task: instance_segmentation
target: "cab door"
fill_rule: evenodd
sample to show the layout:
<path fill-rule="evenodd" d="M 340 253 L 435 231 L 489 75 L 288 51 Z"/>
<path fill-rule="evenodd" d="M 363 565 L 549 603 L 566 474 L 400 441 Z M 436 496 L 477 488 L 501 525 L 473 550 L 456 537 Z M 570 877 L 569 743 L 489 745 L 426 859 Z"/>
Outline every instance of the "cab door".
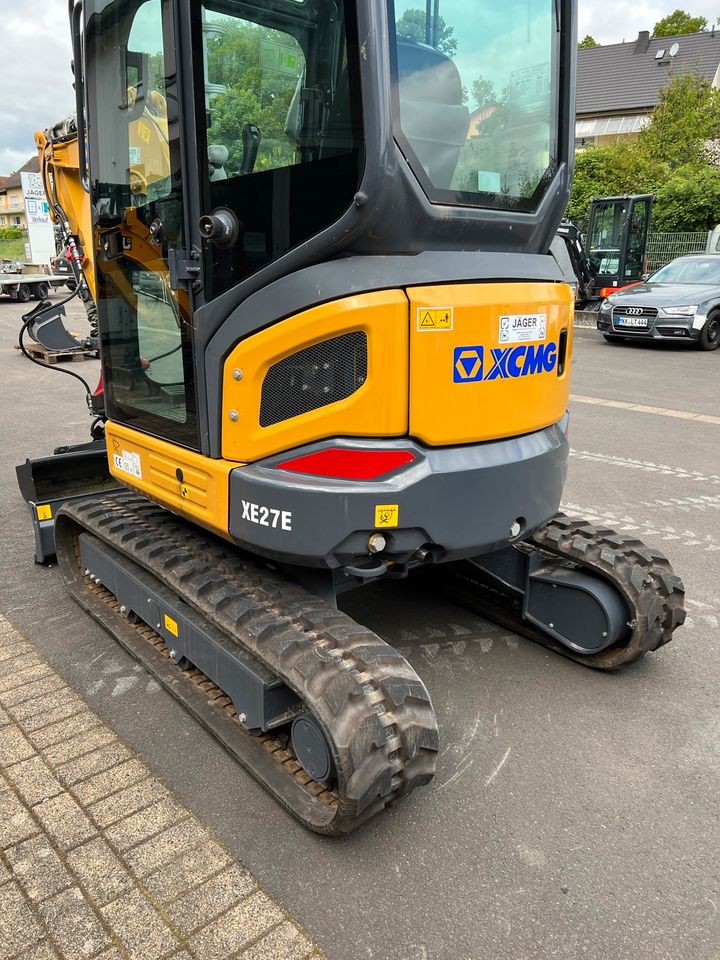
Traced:
<path fill-rule="evenodd" d="M 98 285 L 97 302 L 107 411 L 110 419 L 161 438 L 199 450 L 195 383 L 193 371 L 192 290 L 177 283 L 177 264 L 185 259 L 187 228 L 181 161 L 182 119 L 180 115 L 174 15 L 171 0 L 87 0 L 85 50 L 91 192 L 94 214 L 94 252 Z"/>
<path fill-rule="evenodd" d="M 362 112 L 355 3 L 351 0 L 256 0 L 230 4 L 223 0 L 205 0 L 192 5 L 190 13 L 195 50 L 202 49 L 195 72 L 200 213 L 208 218 L 221 212 L 230 226 L 227 237 L 205 234 L 202 242 L 203 298 L 209 302 L 333 225 L 353 204 L 364 166 Z"/>

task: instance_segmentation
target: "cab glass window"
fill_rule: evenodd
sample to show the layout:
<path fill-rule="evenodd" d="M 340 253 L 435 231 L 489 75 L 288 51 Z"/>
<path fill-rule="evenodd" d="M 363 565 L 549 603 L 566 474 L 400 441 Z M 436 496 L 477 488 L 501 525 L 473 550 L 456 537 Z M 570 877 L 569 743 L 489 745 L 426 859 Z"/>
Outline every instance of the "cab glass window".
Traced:
<path fill-rule="evenodd" d="M 170 0 L 87 0 L 86 46 L 89 131 L 97 300 L 107 411 L 113 419 L 152 434 L 197 448 L 198 442 L 189 299 L 187 293 L 170 289 L 169 250 L 184 248 L 183 187 L 180 166 L 177 75 L 174 59 L 175 44 Z"/>
<path fill-rule="evenodd" d="M 200 145 L 205 213 L 224 206 L 235 213 L 241 226 L 237 243 L 224 250 L 207 243 L 205 250 L 205 283 L 208 298 L 223 291 L 334 223 L 351 205 L 362 174 L 362 118 L 354 2 L 347 0 L 276 0 L 272 3 L 212 0 L 198 9 L 203 39 L 203 100 L 200 109 L 204 140 Z"/>
<path fill-rule="evenodd" d="M 557 167 L 560 28 L 557 0 L 506 0 L 502 3 L 477 5 L 466 0 L 437 0 L 426 5 L 413 0 L 390 0 L 390 20 L 395 32 L 391 49 L 395 70 L 394 105 L 396 117 L 396 138 L 431 201 L 532 211 Z"/>
<path fill-rule="evenodd" d="M 621 201 L 609 201 L 595 204 L 589 240 L 589 253 L 590 259 L 597 274 L 602 275 L 610 275 L 618 272 L 620 263 L 621 250 L 627 217 L 627 205 Z"/>

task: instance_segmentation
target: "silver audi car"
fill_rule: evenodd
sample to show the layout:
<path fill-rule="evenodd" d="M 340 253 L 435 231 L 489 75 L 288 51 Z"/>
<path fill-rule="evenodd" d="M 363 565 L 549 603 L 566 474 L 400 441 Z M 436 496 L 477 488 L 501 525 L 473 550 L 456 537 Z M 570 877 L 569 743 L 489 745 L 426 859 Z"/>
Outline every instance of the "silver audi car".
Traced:
<path fill-rule="evenodd" d="M 720 255 L 690 255 L 677 258 L 641 283 L 612 294 L 601 305 L 596 325 L 607 341 L 613 342 L 646 339 L 672 339 L 695 343 L 702 350 L 716 350 L 720 345 Z"/>

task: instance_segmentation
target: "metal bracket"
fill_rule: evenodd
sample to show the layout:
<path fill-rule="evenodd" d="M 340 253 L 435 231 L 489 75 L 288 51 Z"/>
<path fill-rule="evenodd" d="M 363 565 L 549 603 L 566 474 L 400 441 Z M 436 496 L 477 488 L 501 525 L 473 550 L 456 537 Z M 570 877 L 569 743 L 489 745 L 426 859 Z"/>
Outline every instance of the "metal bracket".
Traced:
<path fill-rule="evenodd" d="M 627 631 L 628 609 L 623 597 L 615 587 L 592 572 L 581 570 L 557 557 L 544 556 L 536 548 L 528 549 L 527 543 L 519 546 L 509 546 L 493 553 L 473 558 L 470 562 L 478 570 L 482 572 L 496 590 L 522 606 L 517 609 L 523 619 L 560 643 L 578 653 L 588 655 L 600 652 L 619 640 Z"/>
<path fill-rule="evenodd" d="M 188 253 L 184 250 L 172 248 L 168 249 L 168 263 L 171 289 L 176 292 L 180 284 L 191 284 L 194 290 L 200 289 L 202 285 L 201 276 L 201 252 L 194 244 Z"/>

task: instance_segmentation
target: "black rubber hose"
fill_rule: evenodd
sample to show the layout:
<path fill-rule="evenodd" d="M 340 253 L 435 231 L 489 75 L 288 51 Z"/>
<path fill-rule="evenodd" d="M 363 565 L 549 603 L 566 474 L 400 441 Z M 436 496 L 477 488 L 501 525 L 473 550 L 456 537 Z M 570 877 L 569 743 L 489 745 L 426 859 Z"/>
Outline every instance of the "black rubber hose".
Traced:
<path fill-rule="evenodd" d="M 27 359 L 36 364 L 54 371 L 60 372 L 75 378 L 83 384 L 86 392 L 86 401 L 89 407 L 92 402 L 92 392 L 90 387 L 86 380 L 81 376 L 73 371 L 44 362 L 33 356 L 26 349 L 24 343 L 24 336 L 36 313 L 46 305 L 51 306 L 50 301 L 43 301 L 30 313 L 23 316 L 23 324 L 20 330 L 18 342 L 20 350 Z M 65 299 L 57 306 L 63 306 L 75 297 L 79 292 L 79 286 Z"/>

